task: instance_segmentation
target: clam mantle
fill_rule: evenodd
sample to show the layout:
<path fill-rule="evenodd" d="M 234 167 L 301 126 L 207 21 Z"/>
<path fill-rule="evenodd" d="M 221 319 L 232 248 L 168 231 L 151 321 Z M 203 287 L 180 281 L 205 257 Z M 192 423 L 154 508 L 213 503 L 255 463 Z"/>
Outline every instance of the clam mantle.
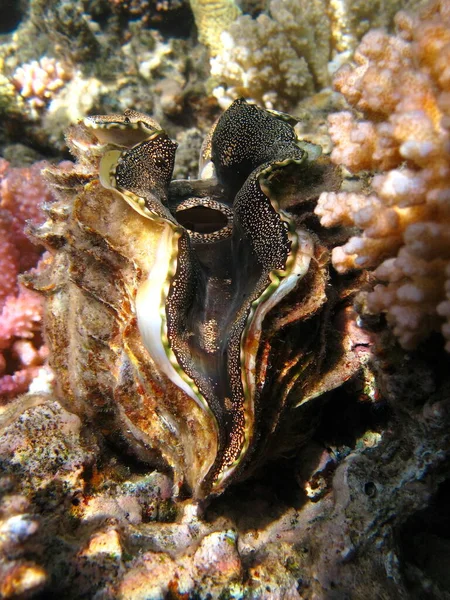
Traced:
<path fill-rule="evenodd" d="M 152 118 L 128 109 L 123 115 L 89 117 L 69 130 L 66 141 L 77 162 L 73 168 L 48 168 L 46 175 L 59 200 L 45 207 L 47 221 L 34 232 L 50 251 L 29 283 L 46 295 L 46 333 L 60 396 L 69 408 L 94 424 L 103 434 L 148 464 L 172 471 L 175 489 L 198 499 L 221 492 L 231 481 L 242 477 L 271 452 L 286 423 L 305 403 L 348 378 L 358 366 L 342 350 L 333 353 L 332 367 L 327 364 L 323 350 L 326 333 L 331 331 L 328 290 L 328 252 L 316 233 L 306 228 L 303 208 L 325 186 L 336 185 L 328 160 L 320 158 L 320 147 L 296 139 L 293 118 L 238 100 L 220 117 L 203 144 L 199 179 L 172 181 L 176 145 Z M 330 349 L 340 346 L 331 340 Z"/>

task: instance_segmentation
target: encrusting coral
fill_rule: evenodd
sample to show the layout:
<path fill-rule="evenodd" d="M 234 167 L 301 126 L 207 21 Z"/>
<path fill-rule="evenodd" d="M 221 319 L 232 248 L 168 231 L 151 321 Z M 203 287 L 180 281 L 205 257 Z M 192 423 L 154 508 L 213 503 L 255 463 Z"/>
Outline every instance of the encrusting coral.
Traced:
<path fill-rule="evenodd" d="M 381 281 L 367 297 L 367 308 L 374 313 L 386 313 L 387 320 L 404 349 L 412 349 L 433 331 L 439 329 L 450 339 L 450 305 L 445 295 L 449 291 L 450 259 L 450 62 L 450 0 L 435 0 L 415 16 L 404 12 L 397 13 L 398 37 L 375 30 L 366 35 L 354 55 L 354 64 L 342 68 L 335 77 L 334 85 L 350 103 L 365 115 L 364 121 L 349 111 L 330 115 L 330 133 L 335 146 L 331 159 L 337 164 L 342 164 L 354 173 L 363 170 L 377 172 L 372 181 L 373 192 L 368 195 L 349 193 L 322 193 L 316 211 L 325 226 L 355 226 L 361 229 L 361 233 L 333 251 L 333 264 L 340 273 L 357 268 L 375 268 L 375 276 Z"/>
<path fill-rule="evenodd" d="M 27 222 L 38 223 L 41 219 L 40 204 L 52 198 L 40 175 L 43 163 L 37 163 L 30 167 L 12 168 L 6 160 L 0 158 L 0 269 L 1 273 L 0 286 L 0 401 L 13 397 L 28 390 L 29 384 L 37 374 L 46 356 L 46 351 L 40 331 L 42 323 L 43 304 L 39 295 L 17 283 L 20 274 L 36 265 L 43 249 L 33 245 L 23 231 Z"/>

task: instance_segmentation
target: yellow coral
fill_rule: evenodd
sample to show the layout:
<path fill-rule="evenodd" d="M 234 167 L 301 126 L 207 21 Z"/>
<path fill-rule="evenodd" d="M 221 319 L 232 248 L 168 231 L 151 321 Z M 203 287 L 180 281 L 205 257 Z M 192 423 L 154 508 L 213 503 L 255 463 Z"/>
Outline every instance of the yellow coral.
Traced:
<path fill-rule="evenodd" d="M 8 113 L 12 114 L 16 113 L 20 113 L 23 108 L 23 100 L 10 80 L 6 75 L 4 71 L 4 61 L 3 57 L 0 57 L 0 113 Z"/>
<path fill-rule="evenodd" d="M 221 35 L 236 19 L 239 15 L 241 11 L 233 0 L 189 0 L 197 28 L 199 41 L 204 44 L 209 48 L 211 55 L 215 55 L 222 49 Z"/>
<path fill-rule="evenodd" d="M 354 56 L 354 65 L 345 66 L 335 77 L 335 86 L 367 119 L 359 120 L 349 111 L 330 116 L 330 133 L 335 146 L 331 159 L 355 172 L 365 169 L 377 172 L 372 181 L 373 193 L 369 195 L 342 193 L 321 195 L 316 210 L 324 226 L 349 225 L 358 227 L 363 231 L 333 252 L 333 264 L 340 273 L 354 268 L 371 267 L 380 282 L 368 296 L 368 308 L 374 312 L 384 312 L 400 342 L 407 349 L 413 348 L 433 330 L 440 330 L 450 341 L 450 46 L 450 0 L 435 0 L 415 16 L 401 12 L 395 17 L 399 33 L 396 38 L 381 31 L 371 31 L 363 39 Z"/>

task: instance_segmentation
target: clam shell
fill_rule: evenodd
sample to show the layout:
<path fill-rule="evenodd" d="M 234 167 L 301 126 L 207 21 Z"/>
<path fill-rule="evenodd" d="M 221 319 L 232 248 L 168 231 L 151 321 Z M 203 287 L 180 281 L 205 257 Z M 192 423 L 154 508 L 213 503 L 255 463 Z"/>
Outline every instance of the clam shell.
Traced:
<path fill-rule="evenodd" d="M 46 175 L 59 200 L 46 208 L 47 222 L 33 232 L 51 252 L 33 278 L 32 285 L 47 296 L 46 334 L 60 393 L 68 408 L 93 423 L 101 433 L 149 464 L 172 471 L 175 495 L 182 490 L 197 499 L 222 492 L 230 482 L 246 475 L 270 451 L 271 443 L 290 410 L 305 404 L 312 396 L 303 375 L 320 370 L 312 352 L 316 338 L 299 341 L 297 336 L 306 321 L 320 314 L 327 301 L 328 254 L 316 237 L 290 209 L 302 201 L 301 180 L 312 169 L 326 180 L 327 169 L 320 164 L 320 148 L 297 141 L 290 118 L 239 100 L 216 122 L 202 150 L 201 178 L 190 181 L 171 181 L 176 146 L 154 120 L 133 111 L 106 117 L 91 117 L 68 131 L 67 142 L 77 161 L 73 170 L 50 168 Z M 313 385 L 316 392 L 337 385 L 339 377 L 321 386 L 322 372 Z"/>

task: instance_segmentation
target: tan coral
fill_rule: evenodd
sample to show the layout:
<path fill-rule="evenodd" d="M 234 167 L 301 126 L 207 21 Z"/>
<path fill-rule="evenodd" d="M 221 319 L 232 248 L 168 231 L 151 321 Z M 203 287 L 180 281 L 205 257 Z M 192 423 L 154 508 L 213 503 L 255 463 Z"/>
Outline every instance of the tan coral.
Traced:
<path fill-rule="evenodd" d="M 364 116 L 366 120 L 360 120 L 348 111 L 330 116 L 330 133 L 335 146 L 332 155 L 333 162 L 344 165 L 353 172 L 368 170 L 378 172 L 372 180 L 372 194 L 325 193 L 320 197 L 316 211 L 325 226 L 355 226 L 363 230 L 344 245 L 334 249 L 332 262 L 339 272 L 365 267 L 376 268 L 375 274 L 380 282 L 368 296 L 368 308 L 375 313 L 384 312 L 402 346 L 409 350 L 414 347 L 432 331 L 441 329 L 447 338 L 450 334 L 447 292 L 450 260 L 450 132 L 450 73 L 446 61 L 450 52 L 450 1 L 435 0 L 416 16 L 401 12 L 395 17 L 400 32 L 397 38 L 380 31 L 368 32 L 355 53 L 355 64 L 343 68 L 335 77 L 335 86 Z"/>
<path fill-rule="evenodd" d="M 404 0 L 385 2 L 374 0 L 272 0 L 268 3 L 268 14 L 263 13 L 253 20 L 249 15 L 241 15 L 218 36 L 211 61 L 211 73 L 215 88 L 213 92 L 222 107 L 227 108 L 234 99 L 242 96 L 256 101 L 268 108 L 289 110 L 301 99 L 330 85 L 330 72 L 348 60 L 350 54 L 369 27 L 390 27 L 396 11 L 405 4 Z M 399 39 L 400 46 L 406 43 Z"/>
<path fill-rule="evenodd" d="M 38 61 L 35 60 L 24 64 L 17 68 L 12 77 L 12 82 L 19 91 L 21 96 L 26 99 L 34 114 L 43 109 L 54 96 L 71 78 L 71 70 L 60 61 L 50 57 L 44 56 Z"/>
<path fill-rule="evenodd" d="M 284 3 L 273 0 L 270 4 L 270 16 L 263 14 L 254 19 L 247 15 L 240 16 L 220 38 L 222 46 L 219 53 L 211 59 L 211 75 L 217 85 L 213 92 L 224 109 L 235 99 L 242 96 L 254 100 L 268 108 L 287 109 L 293 106 L 298 99 L 311 93 L 314 89 L 316 79 L 322 85 L 327 84 L 327 65 L 329 58 L 329 25 L 327 19 L 323 19 L 325 8 L 323 2 L 314 5 Z M 313 23 L 318 22 L 321 17 L 321 26 L 314 27 Z"/>

